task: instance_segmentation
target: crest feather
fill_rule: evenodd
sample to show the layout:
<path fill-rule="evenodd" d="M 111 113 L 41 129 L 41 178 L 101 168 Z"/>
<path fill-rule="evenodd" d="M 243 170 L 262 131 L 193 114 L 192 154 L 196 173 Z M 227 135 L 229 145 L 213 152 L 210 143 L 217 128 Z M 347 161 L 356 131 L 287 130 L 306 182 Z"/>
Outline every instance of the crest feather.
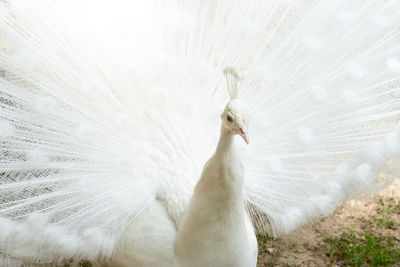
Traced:
<path fill-rule="evenodd" d="M 226 78 L 227 84 L 227 86 L 231 99 L 237 98 L 238 96 L 238 83 L 241 79 L 241 78 L 238 74 L 235 68 L 231 67 L 226 67 L 223 72 Z"/>

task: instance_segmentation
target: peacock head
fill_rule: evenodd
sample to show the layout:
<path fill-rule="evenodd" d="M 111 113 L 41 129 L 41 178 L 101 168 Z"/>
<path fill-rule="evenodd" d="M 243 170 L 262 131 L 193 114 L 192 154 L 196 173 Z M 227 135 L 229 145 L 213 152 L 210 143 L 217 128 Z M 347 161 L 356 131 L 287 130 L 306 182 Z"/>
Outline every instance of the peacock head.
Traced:
<path fill-rule="evenodd" d="M 223 127 L 233 134 L 237 134 L 241 136 L 247 144 L 249 143 L 248 132 L 248 125 L 247 106 L 244 102 L 239 99 L 231 99 L 227 104 L 224 111 L 221 115 L 222 123 Z"/>
<path fill-rule="evenodd" d="M 222 126 L 226 129 L 231 133 L 235 135 L 237 134 L 241 136 L 247 144 L 249 143 L 248 130 L 248 123 L 249 119 L 248 112 L 248 108 L 244 101 L 238 98 L 238 92 L 237 85 L 240 78 L 236 71 L 232 68 L 227 68 L 224 70 L 224 74 L 226 77 L 228 89 L 231 99 L 227 104 L 221 116 L 222 122 Z"/>

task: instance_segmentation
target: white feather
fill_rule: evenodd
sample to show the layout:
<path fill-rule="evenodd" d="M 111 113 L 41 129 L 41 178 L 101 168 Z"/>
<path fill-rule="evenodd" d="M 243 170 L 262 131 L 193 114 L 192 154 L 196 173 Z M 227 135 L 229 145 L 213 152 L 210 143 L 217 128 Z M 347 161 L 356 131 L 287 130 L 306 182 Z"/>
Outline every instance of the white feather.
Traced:
<path fill-rule="evenodd" d="M 57 262 L 65 258 L 113 261 L 126 266 L 145 264 L 153 266 L 173 265 L 172 244 L 203 166 L 214 150 L 218 139 L 219 115 L 229 96 L 222 71 L 227 66 L 234 66 L 243 77 L 232 97 L 238 96 L 250 106 L 249 147 L 238 147 L 245 167 L 243 197 L 258 230 L 280 235 L 331 211 L 342 202 L 361 194 L 378 190 L 400 176 L 400 138 L 399 122 L 400 108 L 399 43 L 400 1 L 327 0 L 269 1 L 222 0 L 214 1 L 122 1 L 36 1 L 8 0 L 0 2 L 0 242 L 1 264 Z"/>

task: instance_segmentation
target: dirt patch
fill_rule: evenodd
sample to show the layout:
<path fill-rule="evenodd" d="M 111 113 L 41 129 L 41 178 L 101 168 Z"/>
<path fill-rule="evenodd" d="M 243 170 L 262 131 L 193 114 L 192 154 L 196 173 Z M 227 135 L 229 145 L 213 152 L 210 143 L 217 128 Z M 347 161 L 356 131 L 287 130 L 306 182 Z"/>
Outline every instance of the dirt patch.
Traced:
<path fill-rule="evenodd" d="M 333 254 L 328 253 L 331 243 L 326 239 L 333 238 L 339 238 L 344 234 L 351 233 L 361 241 L 365 240 L 364 236 L 367 232 L 378 237 L 390 237 L 393 241 L 395 252 L 400 254 L 400 179 L 397 179 L 392 185 L 376 195 L 372 196 L 365 196 L 356 200 L 352 200 L 337 209 L 332 216 L 322 218 L 314 223 L 306 225 L 279 239 L 271 239 L 266 236 L 259 236 L 259 252 L 258 267 L 265 266 L 338 266 L 347 265 L 348 262 L 335 258 Z M 400 266 L 400 261 L 394 260 L 396 266 Z"/>

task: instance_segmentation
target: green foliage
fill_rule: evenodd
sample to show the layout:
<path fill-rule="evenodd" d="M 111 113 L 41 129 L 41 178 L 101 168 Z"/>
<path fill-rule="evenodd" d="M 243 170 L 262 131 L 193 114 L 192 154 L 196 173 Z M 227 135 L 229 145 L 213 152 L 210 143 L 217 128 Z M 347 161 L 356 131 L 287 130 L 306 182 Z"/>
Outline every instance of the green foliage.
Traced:
<path fill-rule="evenodd" d="M 269 240 L 273 240 L 275 239 L 271 236 L 270 236 L 268 232 L 263 232 L 265 233 L 261 233 L 257 234 L 257 240 L 258 238 L 259 242 L 264 241 L 264 242 Z"/>
<path fill-rule="evenodd" d="M 379 198 L 378 201 L 378 206 L 376 210 L 376 214 L 369 216 L 369 220 L 368 221 L 370 225 L 375 225 L 379 227 L 380 228 L 391 229 L 396 230 L 398 226 L 398 222 L 392 218 L 395 213 L 400 214 L 400 206 L 399 202 L 397 198 L 390 197 L 388 198 Z"/>
<path fill-rule="evenodd" d="M 363 237 L 359 237 L 352 233 L 344 233 L 339 237 L 328 237 L 323 240 L 327 244 L 326 253 L 333 261 L 342 263 L 343 265 L 356 266 L 384 266 L 400 264 L 400 251 L 396 246 L 397 243 L 395 238 L 391 236 L 377 236 L 370 232 L 366 232 Z"/>
<path fill-rule="evenodd" d="M 278 260 L 281 256 L 281 252 L 277 248 L 273 248 L 266 246 L 269 244 L 274 244 L 275 242 L 279 242 L 279 239 L 276 239 L 268 234 L 267 232 L 258 234 L 257 235 L 258 242 L 260 245 L 261 250 L 266 252 L 265 257 L 265 261 L 263 262 L 263 266 L 276 266 Z"/>
<path fill-rule="evenodd" d="M 63 267 L 71 267 L 73 262 L 73 259 L 67 259 L 69 260 L 65 260 L 63 264 Z"/>
<path fill-rule="evenodd" d="M 389 215 L 393 213 L 400 213 L 400 203 L 399 198 L 391 197 L 387 198 L 380 198 L 378 201 L 378 208 L 377 213 L 383 215 Z"/>
<path fill-rule="evenodd" d="M 81 260 L 78 265 L 80 267 L 92 267 L 92 265 L 90 261 L 85 260 Z"/>
<path fill-rule="evenodd" d="M 398 225 L 397 224 L 393 219 L 389 218 L 390 219 L 378 219 L 377 222 L 377 226 L 383 228 L 394 228 Z"/>
<path fill-rule="evenodd" d="M 270 251 L 269 256 L 266 262 L 265 263 L 266 266 L 276 266 L 277 262 L 277 261 L 281 256 L 281 252 L 279 250 L 275 250 L 271 252 Z"/>

